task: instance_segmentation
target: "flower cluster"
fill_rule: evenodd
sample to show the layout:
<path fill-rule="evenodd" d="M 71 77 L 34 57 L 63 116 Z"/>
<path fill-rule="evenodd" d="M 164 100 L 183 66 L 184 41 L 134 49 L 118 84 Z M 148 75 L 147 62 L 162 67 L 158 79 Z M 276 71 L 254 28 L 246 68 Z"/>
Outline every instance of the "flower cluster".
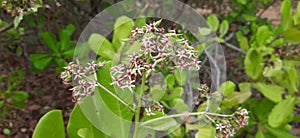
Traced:
<path fill-rule="evenodd" d="M 224 138 L 233 137 L 235 135 L 236 131 L 248 125 L 248 111 L 245 109 L 239 109 L 234 115 L 233 117 L 228 119 L 229 120 L 225 120 L 223 119 L 218 122 L 220 123 L 216 123 L 216 125 L 217 135 L 214 137 L 219 138 Z"/>
<path fill-rule="evenodd" d="M 111 68 L 110 72 L 113 79 L 113 84 L 117 86 L 122 89 L 127 88 L 132 91 L 132 88 L 135 87 L 136 81 L 138 77 L 141 78 L 145 72 L 146 78 L 154 71 L 159 71 L 159 67 L 161 67 L 162 62 L 172 64 L 168 67 L 183 70 L 185 67 L 190 69 L 194 68 L 198 70 L 200 69 L 200 62 L 197 57 L 196 52 L 193 47 L 190 46 L 189 42 L 185 39 L 179 36 L 181 35 L 172 30 L 167 33 L 164 33 L 164 29 L 157 27 L 160 21 L 148 24 L 141 28 L 136 28 L 132 30 L 129 44 L 130 46 L 134 43 L 141 46 L 139 50 L 131 55 L 129 55 L 128 60 L 130 64 L 126 65 L 123 64 L 117 65 Z"/>
<path fill-rule="evenodd" d="M 20 14 L 24 14 L 37 12 L 38 8 L 42 7 L 47 9 L 51 9 L 50 5 L 46 4 L 43 4 L 43 2 L 35 0 L 25 1 L 13 1 L 3 0 L 1 4 L 1 8 L 3 8 L 6 12 L 11 14 L 12 16 L 16 16 Z M 60 7 L 61 5 L 60 3 L 56 1 L 56 3 L 55 3 L 57 7 Z"/>
<path fill-rule="evenodd" d="M 74 87 L 69 90 L 72 90 L 73 101 L 76 103 L 80 103 L 81 99 L 85 97 L 93 94 L 93 91 L 98 85 L 95 74 L 97 69 L 98 69 L 105 66 L 105 63 L 101 62 L 96 64 L 94 61 L 93 61 L 84 66 L 77 63 L 70 62 L 66 68 L 65 66 L 65 71 L 62 72 L 60 76 L 62 79 L 64 84 L 73 86 Z"/>

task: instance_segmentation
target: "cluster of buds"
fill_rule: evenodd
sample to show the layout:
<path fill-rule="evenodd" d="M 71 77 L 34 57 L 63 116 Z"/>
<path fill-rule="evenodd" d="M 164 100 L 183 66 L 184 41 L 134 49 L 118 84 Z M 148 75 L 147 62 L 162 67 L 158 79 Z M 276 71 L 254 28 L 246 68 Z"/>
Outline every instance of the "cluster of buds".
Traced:
<path fill-rule="evenodd" d="M 232 118 L 226 119 L 222 118 L 219 122 L 220 123 L 216 123 L 216 127 L 217 133 L 215 137 L 218 138 L 224 138 L 233 137 L 238 130 L 248 125 L 248 111 L 245 109 L 238 109 L 238 112 L 237 110 Z"/>
<path fill-rule="evenodd" d="M 153 71 L 159 71 L 158 68 L 162 66 L 162 63 L 171 63 L 170 68 L 183 70 L 185 67 L 190 69 L 194 68 L 198 70 L 200 69 L 200 62 L 197 57 L 197 53 L 194 48 L 190 45 L 188 41 L 180 36 L 182 34 L 177 34 L 176 31 L 169 31 L 169 33 L 164 33 L 164 28 L 158 28 L 160 21 L 150 24 L 148 24 L 141 28 L 137 28 L 132 30 L 130 38 L 130 46 L 134 43 L 138 43 L 141 47 L 135 54 L 129 55 L 128 60 L 130 64 L 126 65 L 122 64 L 121 65 L 117 65 L 111 68 L 110 72 L 113 79 L 113 83 L 121 89 L 128 88 L 132 91 L 132 88 L 135 87 L 137 77 L 141 78 L 144 74 L 148 77 Z"/>
<path fill-rule="evenodd" d="M 96 64 L 94 61 L 93 61 L 84 66 L 79 64 L 79 62 L 77 63 L 70 62 L 63 72 L 62 72 L 60 76 L 63 81 L 64 84 L 74 86 L 69 90 L 72 90 L 73 102 L 78 103 L 85 97 L 91 95 L 93 95 L 93 92 L 98 85 L 96 77 L 96 70 L 97 70 L 102 67 L 105 67 L 105 63 L 101 62 Z"/>

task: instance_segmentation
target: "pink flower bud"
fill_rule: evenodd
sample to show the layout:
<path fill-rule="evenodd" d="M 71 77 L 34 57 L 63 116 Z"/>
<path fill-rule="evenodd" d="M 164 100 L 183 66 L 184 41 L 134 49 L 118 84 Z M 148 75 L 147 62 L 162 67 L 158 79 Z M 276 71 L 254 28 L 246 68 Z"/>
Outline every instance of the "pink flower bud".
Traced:
<path fill-rule="evenodd" d="M 59 7 L 62 5 L 58 2 L 56 2 L 56 6 Z"/>
<path fill-rule="evenodd" d="M 7 1 L 3 1 L 2 3 L 2 7 L 6 7 L 7 5 Z"/>
<path fill-rule="evenodd" d="M 34 0 L 33 2 L 32 0 L 30 3 L 30 6 L 34 6 L 35 4 Z"/>

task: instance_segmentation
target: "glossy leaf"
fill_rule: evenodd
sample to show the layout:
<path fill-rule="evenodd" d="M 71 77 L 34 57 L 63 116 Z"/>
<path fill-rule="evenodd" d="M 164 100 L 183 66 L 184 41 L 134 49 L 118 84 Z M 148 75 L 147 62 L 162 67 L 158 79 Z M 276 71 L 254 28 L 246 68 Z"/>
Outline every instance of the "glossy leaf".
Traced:
<path fill-rule="evenodd" d="M 263 66 L 261 65 L 263 61 L 263 58 L 256 49 L 253 48 L 249 50 L 247 54 L 244 63 L 245 61 L 245 70 L 247 74 L 249 77 L 250 78 L 256 80 L 261 76 L 262 72 Z"/>
<path fill-rule="evenodd" d="M 47 54 L 30 54 L 30 59 L 34 67 L 39 70 L 43 70 L 48 66 L 50 65 L 53 59 L 52 57 Z"/>
<path fill-rule="evenodd" d="M 56 44 L 56 39 L 54 35 L 48 32 L 42 32 L 44 33 L 40 33 L 40 35 L 39 35 L 47 47 L 53 52 L 54 52 L 54 53 L 59 51 L 59 48 Z"/>
<path fill-rule="evenodd" d="M 184 69 L 182 70 L 176 69 L 175 72 L 175 78 L 178 84 L 182 86 L 186 84 L 188 77 L 188 70 Z"/>
<path fill-rule="evenodd" d="M 296 28 L 290 28 L 292 29 L 288 29 L 285 31 L 283 33 L 284 38 L 290 41 L 296 42 L 300 42 L 300 36 L 299 38 L 300 34 L 300 30 Z"/>
<path fill-rule="evenodd" d="M 267 42 L 267 39 L 270 37 L 271 33 L 268 27 L 266 26 L 262 26 L 258 28 L 256 35 L 256 40 L 258 44 L 259 48 L 260 47 L 264 46 Z"/>
<path fill-rule="evenodd" d="M 248 91 L 249 92 L 233 92 L 226 98 L 228 99 L 224 101 L 224 105 L 228 106 L 229 107 L 235 106 L 239 104 L 241 104 L 248 100 L 251 97 L 252 93 Z"/>
<path fill-rule="evenodd" d="M 247 51 L 249 47 L 248 40 L 246 37 L 242 37 L 240 43 L 240 47 L 243 51 Z"/>
<path fill-rule="evenodd" d="M 210 125 L 206 125 L 206 126 L 198 128 L 198 132 L 196 134 L 195 138 L 211 138 L 215 137 L 216 131 L 216 129 L 212 126 Z"/>
<path fill-rule="evenodd" d="M 66 47 L 67 49 L 70 45 L 70 40 L 73 33 L 75 29 L 74 25 L 71 24 L 69 25 L 64 29 L 61 30 L 59 34 L 60 41 L 60 45 L 61 51 L 66 50 Z"/>
<path fill-rule="evenodd" d="M 67 131 L 70 138 L 79 138 L 84 136 L 88 136 L 85 138 L 88 138 L 93 137 L 91 138 L 104 137 L 102 138 L 109 137 L 105 135 L 94 126 L 93 125 L 86 117 L 84 113 L 82 111 L 79 105 L 76 105 L 70 115 L 70 118 L 68 124 Z M 80 131 L 82 132 L 79 132 Z"/>
<path fill-rule="evenodd" d="M 208 25 L 213 31 L 217 31 L 219 26 L 219 21 L 216 15 L 211 15 L 207 17 L 207 21 Z"/>
<path fill-rule="evenodd" d="M 177 125 L 178 127 L 178 123 L 174 120 L 176 119 L 170 118 L 164 118 L 166 119 L 157 120 L 159 121 L 154 121 L 150 123 L 143 125 L 143 122 L 142 125 L 143 127 L 153 129 L 151 130 L 162 131 L 168 131 L 168 130 L 176 128 Z M 150 119 L 149 121 L 151 121 Z"/>
<path fill-rule="evenodd" d="M 169 87 L 174 85 L 175 83 L 175 79 L 174 75 L 170 74 L 165 78 L 165 83 L 169 85 Z"/>
<path fill-rule="evenodd" d="M 220 26 L 219 33 L 220 31 L 220 37 L 224 37 L 227 32 L 228 32 L 229 28 L 229 24 L 227 20 L 223 20 Z"/>
<path fill-rule="evenodd" d="M 284 88 L 281 87 L 276 85 L 270 85 L 262 83 L 258 83 L 254 84 L 254 87 L 267 98 L 276 103 L 280 102 L 282 99 L 282 95 L 284 92 Z"/>
<path fill-rule="evenodd" d="M 206 36 L 212 33 L 212 30 L 209 28 L 200 28 L 199 30 L 201 35 Z"/>
<path fill-rule="evenodd" d="M 114 31 L 112 45 L 113 43 L 114 49 L 115 51 L 119 51 L 118 50 L 121 46 L 122 39 L 129 38 L 129 36 L 131 33 L 131 32 L 134 28 L 134 24 L 132 19 L 125 16 L 123 16 L 118 18 L 114 25 Z"/>
<path fill-rule="evenodd" d="M 255 136 L 255 138 L 265 138 L 265 136 L 262 130 L 259 128 Z"/>
<path fill-rule="evenodd" d="M 181 113 L 185 112 L 189 110 L 189 108 L 182 99 L 178 98 L 177 98 L 173 100 L 173 104 L 175 108 L 177 113 Z"/>
<path fill-rule="evenodd" d="M 292 15 L 291 4 L 290 0 L 284 0 L 281 5 L 281 10 L 280 8 L 281 16 L 281 23 L 283 27 L 283 29 L 284 31 L 290 28 L 291 26 L 292 28 Z"/>
<path fill-rule="evenodd" d="M 294 106 L 295 106 L 294 102 L 295 98 L 289 97 L 287 98 L 276 105 L 272 110 L 268 118 L 268 124 L 273 127 L 276 128 L 278 128 L 287 124 L 291 120 L 293 116 Z"/>
<path fill-rule="evenodd" d="M 231 81 L 227 81 L 223 83 L 222 83 L 219 89 L 219 92 L 225 96 L 229 96 L 233 91 L 234 93 L 235 88 L 235 84 Z"/>
<path fill-rule="evenodd" d="M 97 54 L 105 58 L 112 59 L 113 59 L 114 55 L 115 54 L 114 49 L 112 45 L 106 38 L 99 34 L 92 34 L 89 39 L 88 41 L 88 45 L 89 44 L 91 49 Z"/>
<path fill-rule="evenodd" d="M 63 113 L 59 110 L 52 110 L 44 115 L 39 121 L 37 125 L 34 130 L 32 138 L 65 138 L 64 124 L 62 114 Z"/>
<path fill-rule="evenodd" d="M 18 92 L 14 92 L 11 96 L 10 98 L 11 98 L 17 101 L 24 101 L 28 99 L 29 98 L 29 94 L 24 91 L 16 91 Z"/>
<path fill-rule="evenodd" d="M 150 89 L 150 93 L 152 96 L 154 100 L 158 101 L 163 97 L 165 93 L 163 89 L 160 85 L 154 85 L 156 86 L 152 86 Z"/>
<path fill-rule="evenodd" d="M 279 138 L 297 138 L 297 137 L 292 135 L 288 132 L 282 129 L 278 128 L 276 128 L 278 129 L 267 126 L 265 126 L 265 127 L 268 131 L 270 133 L 275 136 Z"/>

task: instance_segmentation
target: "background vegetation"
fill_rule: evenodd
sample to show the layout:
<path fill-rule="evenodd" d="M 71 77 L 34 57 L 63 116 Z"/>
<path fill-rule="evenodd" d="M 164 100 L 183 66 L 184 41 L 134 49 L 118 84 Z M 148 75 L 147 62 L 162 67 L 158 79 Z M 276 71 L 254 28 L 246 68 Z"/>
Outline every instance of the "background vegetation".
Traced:
<path fill-rule="evenodd" d="M 300 100 L 299 96 L 300 86 L 300 5 L 297 1 L 263 0 L 187 0 L 181 1 L 190 5 L 198 12 L 206 17 L 210 26 L 220 37 L 219 41 L 226 52 L 227 70 L 227 83 L 223 85 L 224 99 L 221 108 L 222 112 L 228 112 L 240 106 L 250 110 L 250 125 L 238 132 L 237 137 L 255 137 L 259 138 L 270 137 L 300 137 Z M 1 56 L 0 61 L 1 72 L 0 83 L 0 133 L 0 137 L 31 137 L 38 121 L 44 114 L 52 109 L 59 109 L 63 111 L 51 111 L 56 116 L 62 116 L 66 126 L 73 107 L 71 94 L 58 78 L 58 75 L 72 58 L 76 41 L 86 24 L 98 13 L 118 1 L 90 0 L 50 0 L 46 1 L 38 0 L 34 1 L 0 0 L 1 4 L 0 13 L 0 52 Z M 222 33 L 223 29 L 228 31 Z"/>

